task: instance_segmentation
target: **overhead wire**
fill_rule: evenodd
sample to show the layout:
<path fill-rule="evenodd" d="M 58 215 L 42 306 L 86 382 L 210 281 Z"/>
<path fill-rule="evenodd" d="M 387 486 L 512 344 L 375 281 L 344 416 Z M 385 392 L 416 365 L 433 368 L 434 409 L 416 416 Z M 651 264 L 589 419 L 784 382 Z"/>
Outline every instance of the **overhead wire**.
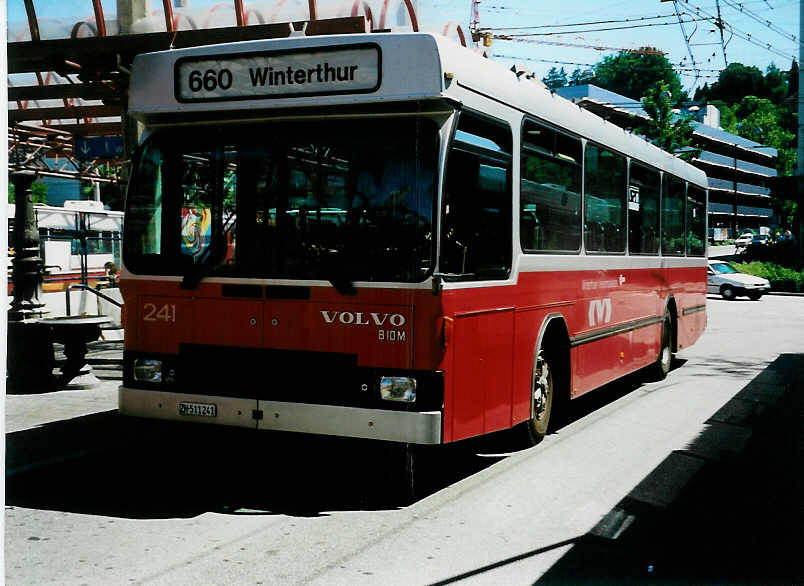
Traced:
<path fill-rule="evenodd" d="M 646 47 L 635 49 L 623 48 L 607 46 L 565 42 L 555 41 L 550 41 L 539 39 L 533 39 L 521 37 L 514 37 L 510 35 L 492 35 L 492 38 L 500 40 L 524 43 L 532 43 L 559 46 L 563 46 L 593 49 L 599 51 L 613 51 L 640 54 L 645 54 L 664 55 L 665 53 L 656 49 Z"/>
<path fill-rule="evenodd" d="M 696 62 L 695 57 L 689 42 L 690 39 L 697 30 L 697 25 L 692 33 L 688 36 L 687 33 L 682 16 L 679 12 L 676 4 L 676 0 L 673 1 L 675 14 L 677 17 L 682 33 L 693 67 L 696 67 Z M 692 85 L 691 89 L 695 89 L 700 78 L 701 77 L 696 77 L 696 78 Z"/>
<path fill-rule="evenodd" d="M 733 35 L 779 56 L 796 60 L 795 56 L 784 53 L 776 48 L 770 43 L 766 43 L 755 38 L 749 33 L 735 27 L 731 24 L 707 12 L 699 7 L 692 9 L 683 4 L 677 1 L 676 5 L 680 5 L 683 10 L 689 15 L 700 16 L 702 14 L 712 21 L 718 27 L 718 22 L 729 31 Z"/>
<path fill-rule="evenodd" d="M 650 20 L 655 20 L 663 18 L 669 18 L 677 15 L 675 13 L 671 14 L 642 17 L 616 19 L 570 23 L 547 25 L 541 25 L 514 27 L 483 27 L 482 30 L 487 31 L 520 30 L 553 28 L 577 26 L 588 26 L 602 24 L 609 24 Z"/>
<path fill-rule="evenodd" d="M 516 56 L 495 53 L 491 56 L 506 59 L 517 59 L 552 64 L 569 65 L 593 67 L 597 64 L 591 63 L 565 61 L 544 59 Z M 671 63 L 674 69 L 682 71 L 694 71 L 694 70 L 714 73 L 718 73 L 722 71 L 722 69 L 711 69 L 695 68 L 688 66 L 682 62 L 680 63 Z M 637 71 L 644 68 L 637 67 L 629 68 Z M 653 68 L 645 67 L 644 70 L 653 70 Z"/>
<path fill-rule="evenodd" d="M 802 43 L 800 39 L 794 35 L 787 32 L 771 22 L 770 20 L 764 19 L 756 13 L 744 7 L 742 3 L 737 4 L 729 0 L 723 0 L 724 3 L 746 15 L 769 29 L 801 46 Z"/>
<path fill-rule="evenodd" d="M 723 46 L 725 59 L 725 47 L 732 38 L 736 37 L 776 55 L 796 60 L 795 56 L 791 55 L 720 18 L 720 19 L 699 6 L 692 7 L 683 5 L 680 0 L 674 0 L 674 14 L 579 21 L 563 24 L 496 27 L 482 27 L 481 30 L 494 33 L 491 38 L 503 41 L 534 43 L 545 45 L 592 49 L 598 51 L 610 51 L 655 54 L 666 54 L 658 50 L 632 49 L 607 46 L 600 43 L 587 43 L 550 40 L 535 37 L 542 37 L 611 31 L 658 26 L 680 25 L 691 63 L 687 64 L 683 63 L 673 64 L 679 75 L 696 79 L 691 87 L 693 91 L 700 79 L 716 79 L 721 69 L 712 69 L 700 67 L 695 57 L 690 41 L 696 30 L 688 35 L 684 23 L 711 22 L 722 31 L 727 31 L 731 36 L 728 41 L 723 38 L 719 44 Z M 793 40 L 800 45 L 804 43 L 796 37 L 787 33 L 769 20 L 762 21 L 761 16 L 745 7 L 749 2 L 736 3 L 731 0 L 723 0 L 727 6 L 751 17 L 770 29 L 786 38 Z M 517 57 L 496 54 L 499 57 L 509 59 L 524 59 L 530 61 L 592 67 L 593 64 L 576 62 Z M 584 27 L 602 24 L 620 24 L 626 25 L 567 31 L 557 31 L 549 29 L 575 27 Z M 504 11 L 519 11 L 516 7 L 497 5 L 483 8 Z M 679 22 L 650 22 L 674 16 Z M 516 31 L 545 31 L 543 32 L 514 32 Z M 750 4 L 759 4 L 759 0 Z M 509 34 L 500 34 L 509 30 Z"/>
<path fill-rule="evenodd" d="M 675 22 L 665 22 L 661 23 L 656 23 L 636 24 L 613 27 L 607 27 L 591 29 L 586 29 L 574 31 L 560 31 L 532 33 L 513 33 L 506 35 L 513 37 L 538 36 L 549 36 L 575 34 L 633 29 L 650 27 L 675 25 Z M 508 28 L 504 29 L 480 28 L 479 31 L 506 30 L 522 30 L 522 28 Z M 692 18 L 690 22 L 709 20 L 706 18 Z"/>

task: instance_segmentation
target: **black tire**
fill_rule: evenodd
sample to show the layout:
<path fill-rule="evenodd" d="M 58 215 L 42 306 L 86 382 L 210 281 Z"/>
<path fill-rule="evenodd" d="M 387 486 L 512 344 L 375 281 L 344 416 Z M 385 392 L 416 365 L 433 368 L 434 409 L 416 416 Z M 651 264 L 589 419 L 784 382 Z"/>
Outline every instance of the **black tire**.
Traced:
<path fill-rule="evenodd" d="M 749 299 L 754 301 L 758 301 L 762 297 L 762 293 L 754 292 L 749 292 L 748 295 Z"/>
<path fill-rule="evenodd" d="M 669 312 L 665 312 L 662 324 L 660 348 L 656 361 L 651 370 L 651 379 L 657 381 L 665 379 L 670 370 L 673 357 L 672 346 L 673 332 L 672 319 Z"/>
<path fill-rule="evenodd" d="M 730 286 L 727 285 L 722 287 L 720 292 L 723 299 L 730 301 L 736 299 L 736 293 L 734 289 Z"/>
<path fill-rule="evenodd" d="M 384 464 L 383 465 L 388 472 L 387 477 L 383 479 L 382 491 L 383 495 L 379 497 L 382 507 L 406 506 L 414 503 L 421 493 L 421 478 L 420 461 L 421 457 L 419 445 L 404 443 L 392 443 L 388 442 L 383 453 Z"/>
<path fill-rule="evenodd" d="M 531 380 L 531 417 L 526 423 L 527 438 L 530 445 L 535 445 L 541 442 L 549 430 L 555 399 L 556 386 L 555 381 L 555 360 L 545 350 L 540 350 L 535 358 Z"/>

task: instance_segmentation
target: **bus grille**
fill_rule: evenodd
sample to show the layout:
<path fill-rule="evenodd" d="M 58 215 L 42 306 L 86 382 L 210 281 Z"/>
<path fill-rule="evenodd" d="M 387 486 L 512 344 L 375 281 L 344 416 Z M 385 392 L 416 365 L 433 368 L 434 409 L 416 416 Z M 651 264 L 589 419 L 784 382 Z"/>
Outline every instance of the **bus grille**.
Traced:
<path fill-rule="evenodd" d="M 443 408 L 444 374 L 438 371 L 419 371 L 365 367 L 358 367 L 358 356 L 354 354 L 247 348 L 189 344 L 181 344 L 178 355 L 154 355 L 128 351 L 124 352 L 124 385 L 133 387 L 210 396 L 220 396 L 269 401 L 277 401 L 398 410 L 437 410 Z M 414 376 L 419 384 L 416 403 L 405 403 L 381 400 L 379 386 L 380 376 Z M 163 361 L 163 373 L 171 373 L 160 383 L 143 383 L 133 379 L 133 363 L 139 357 L 158 358 Z"/>

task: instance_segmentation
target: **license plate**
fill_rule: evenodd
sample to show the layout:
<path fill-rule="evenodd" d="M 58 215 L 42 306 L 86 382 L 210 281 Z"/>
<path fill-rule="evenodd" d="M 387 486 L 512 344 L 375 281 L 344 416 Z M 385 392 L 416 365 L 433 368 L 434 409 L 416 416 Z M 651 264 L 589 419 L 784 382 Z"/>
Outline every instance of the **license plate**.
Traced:
<path fill-rule="evenodd" d="M 180 402 L 178 405 L 178 411 L 180 415 L 187 416 L 213 417 L 217 417 L 217 409 L 216 404 L 185 402 Z"/>

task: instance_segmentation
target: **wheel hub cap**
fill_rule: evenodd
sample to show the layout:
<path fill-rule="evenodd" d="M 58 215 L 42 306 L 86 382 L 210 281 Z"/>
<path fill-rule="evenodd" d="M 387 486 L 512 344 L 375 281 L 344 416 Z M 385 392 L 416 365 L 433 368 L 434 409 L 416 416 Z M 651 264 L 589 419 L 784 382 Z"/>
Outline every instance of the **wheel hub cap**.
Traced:
<path fill-rule="evenodd" d="M 548 372 L 548 366 L 542 359 L 538 359 L 534 379 L 534 388 L 533 392 L 534 408 L 534 414 L 537 419 L 541 417 L 546 408 L 549 389 Z"/>

